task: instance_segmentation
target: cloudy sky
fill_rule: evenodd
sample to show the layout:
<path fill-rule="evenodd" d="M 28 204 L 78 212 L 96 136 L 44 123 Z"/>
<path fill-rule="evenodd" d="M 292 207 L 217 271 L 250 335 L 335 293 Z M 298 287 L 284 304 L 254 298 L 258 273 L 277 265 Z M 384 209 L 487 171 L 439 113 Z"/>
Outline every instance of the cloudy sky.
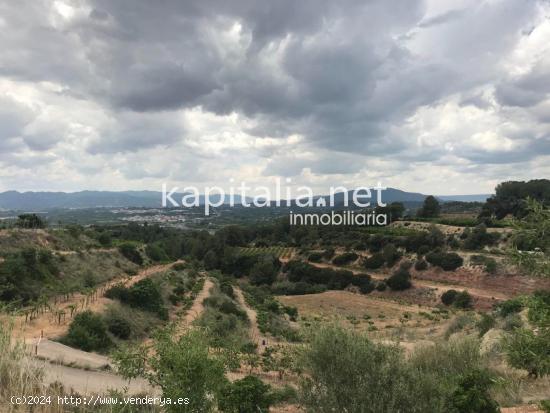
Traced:
<path fill-rule="evenodd" d="M 488 193 L 502 180 L 550 177 L 550 2 L 527 0 L 342 0 L 247 0 L 225 1 L 203 0 L 58 0 L 0 1 L 0 190 L 160 189 L 161 183 L 228 186 L 230 178 L 255 185 L 272 183 L 276 177 L 288 177 L 296 184 L 308 184 L 322 194 L 330 185 L 384 185 L 433 194 Z"/>

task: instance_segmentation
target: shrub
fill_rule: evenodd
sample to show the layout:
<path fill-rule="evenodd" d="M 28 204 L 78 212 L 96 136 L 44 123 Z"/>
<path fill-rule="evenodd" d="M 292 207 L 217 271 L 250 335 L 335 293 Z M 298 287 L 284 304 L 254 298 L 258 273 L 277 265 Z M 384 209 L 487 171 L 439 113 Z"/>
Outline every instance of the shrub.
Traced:
<path fill-rule="evenodd" d="M 357 260 L 358 256 L 356 253 L 352 252 L 346 252 L 333 258 L 332 263 L 335 265 L 342 266 L 348 264 Z"/>
<path fill-rule="evenodd" d="M 513 367 L 526 370 L 530 376 L 537 377 L 550 374 L 550 329 L 543 329 L 537 334 L 530 330 L 518 328 L 503 339 L 504 346 L 508 362 Z"/>
<path fill-rule="evenodd" d="M 156 244 L 148 244 L 145 248 L 145 252 L 149 258 L 153 261 L 157 262 L 162 261 L 166 261 L 169 259 L 166 253 L 159 245 L 155 243 Z"/>
<path fill-rule="evenodd" d="M 128 289 L 128 304 L 134 307 L 155 313 L 165 320 L 168 314 L 164 304 L 159 286 L 150 279 L 146 278 L 139 281 L 133 285 Z"/>
<path fill-rule="evenodd" d="M 482 312 L 480 320 L 476 323 L 476 327 L 478 328 L 480 337 L 481 337 L 488 331 L 494 327 L 496 323 L 495 319 L 491 314 L 483 313 Z"/>
<path fill-rule="evenodd" d="M 445 271 L 451 271 L 456 269 L 463 265 L 463 260 L 458 254 L 454 253 L 448 253 L 435 251 L 426 255 L 426 259 L 430 264 L 441 267 Z"/>
<path fill-rule="evenodd" d="M 106 298 L 113 299 L 117 299 L 122 302 L 128 302 L 129 300 L 129 293 L 127 288 L 122 284 L 115 284 L 107 290 L 105 291 L 104 295 Z"/>
<path fill-rule="evenodd" d="M 129 322 L 125 319 L 121 317 L 113 317 L 106 320 L 108 329 L 114 336 L 125 340 L 129 338 L 131 334 L 131 327 Z"/>
<path fill-rule="evenodd" d="M 268 412 L 272 402 L 269 385 L 264 384 L 261 380 L 254 376 L 249 375 L 240 380 L 227 384 L 222 390 L 219 399 L 218 407 L 222 412 L 229 413 L 254 413 L 263 411 Z"/>
<path fill-rule="evenodd" d="M 382 252 L 382 255 L 387 266 L 391 267 L 398 261 L 401 256 L 401 254 L 393 244 L 389 244 L 384 247 L 384 248 Z"/>
<path fill-rule="evenodd" d="M 454 300 L 454 306 L 458 308 L 464 309 L 471 308 L 472 306 L 472 300 L 473 302 L 471 295 L 465 290 L 457 294 Z"/>
<path fill-rule="evenodd" d="M 107 328 L 101 316 L 93 313 L 88 310 L 76 315 L 70 325 L 67 333 L 61 341 L 66 345 L 86 351 L 103 351 L 109 348 L 113 344 L 107 333 Z"/>
<path fill-rule="evenodd" d="M 186 269 L 186 267 L 185 263 L 176 263 L 172 265 L 172 269 L 174 269 L 176 271 L 182 271 Z"/>
<path fill-rule="evenodd" d="M 309 253 L 308 259 L 309 261 L 314 262 L 321 262 L 324 257 L 324 254 L 319 252 L 314 252 L 310 254 Z"/>
<path fill-rule="evenodd" d="M 454 304 L 456 297 L 458 293 L 456 290 L 452 289 L 446 291 L 441 295 L 441 299 L 442 303 L 448 306 Z"/>
<path fill-rule="evenodd" d="M 275 280 L 277 276 L 278 271 L 278 267 L 275 263 L 276 258 L 270 256 L 266 256 L 260 258 L 258 262 L 253 266 L 250 272 L 250 282 L 256 285 L 267 284 L 272 284 Z"/>
<path fill-rule="evenodd" d="M 393 275 L 387 279 L 386 283 L 390 289 L 398 291 L 404 290 L 409 288 L 412 286 L 410 273 L 407 270 L 400 268 Z"/>
<path fill-rule="evenodd" d="M 494 306 L 499 316 L 503 317 L 507 317 L 507 316 L 512 314 L 519 313 L 523 308 L 523 303 L 521 299 L 517 298 L 513 298 L 505 301 L 500 302 Z"/>
<path fill-rule="evenodd" d="M 485 271 L 490 274 L 492 274 L 496 273 L 497 269 L 497 264 L 495 260 L 491 258 L 489 258 L 486 263 L 485 266 Z"/>
<path fill-rule="evenodd" d="M 376 285 L 376 290 L 381 292 L 386 290 L 387 287 L 385 282 L 383 281 L 379 281 Z"/>
<path fill-rule="evenodd" d="M 523 326 L 523 322 L 520 315 L 518 314 L 510 314 L 504 318 L 503 327 L 502 325 L 503 330 L 508 331 L 512 331 Z"/>
<path fill-rule="evenodd" d="M 461 377 L 458 383 L 458 387 L 451 396 L 448 403 L 449 412 L 464 413 L 500 413 L 498 405 L 491 397 L 489 393 L 489 388 L 492 383 L 492 379 L 486 370 L 475 369 Z"/>
<path fill-rule="evenodd" d="M 537 326 L 544 327 L 550 327 L 550 290 L 536 290 L 527 301 L 528 311 L 528 318 L 531 323 Z"/>
<path fill-rule="evenodd" d="M 417 260 L 414 267 L 416 271 L 423 271 L 427 269 L 428 267 L 428 266 L 427 262 L 423 259 L 419 260 Z"/>
<path fill-rule="evenodd" d="M 368 269 L 378 269 L 383 266 L 385 261 L 383 255 L 379 253 L 375 253 L 364 261 L 364 267 Z"/>
<path fill-rule="evenodd" d="M 118 246 L 118 248 L 121 254 L 130 261 L 138 265 L 142 265 L 143 263 L 143 259 L 141 255 L 134 244 L 130 243 L 124 243 Z"/>

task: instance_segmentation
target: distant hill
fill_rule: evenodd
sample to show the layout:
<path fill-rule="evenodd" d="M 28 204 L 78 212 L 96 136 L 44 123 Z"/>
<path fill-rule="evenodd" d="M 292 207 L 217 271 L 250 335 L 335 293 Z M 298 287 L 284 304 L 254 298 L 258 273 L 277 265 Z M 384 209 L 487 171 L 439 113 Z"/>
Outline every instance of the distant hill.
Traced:
<path fill-rule="evenodd" d="M 0 209 L 10 210 L 38 211 L 59 208 L 83 208 L 106 207 L 135 207 L 156 208 L 161 207 L 162 192 L 156 191 L 84 191 L 68 193 L 64 192 L 29 192 L 7 191 L 0 194 Z M 422 203 L 426 195 L 419 193 L 407 192 L 393 188 L 389 188 L 382 193 L 383 202 L 388 203 L 394 202 L 413 203 Z M 491 195 L 463 195 L 461 196 L 436 196 L 443 201 L 462 201 L 466 202 L 483 201 Z M 342 205 L 344 198 L 344 193 L 337 193 L 335 197 L 335 204 Z M 183 194 L 177 194 L 172 197 L 176 202 L 182 198 Z M 315 199 L 324 198 L 328 206 L 329 196 L 314 197 Z M 372 191 L 372 202 L 376 203 L 376 192 Z M 235 195 L 235 202 L 240 204 L 240 197 Z M 220 198 L 213 196 L 211 201 L 215 202 Z M 204 204 L 204 197 L 201 196 L 199 202 Z M 230 203 L 227 195 L 224 203 Z M 351 200 L 351 193 L 348 198 Z"/>

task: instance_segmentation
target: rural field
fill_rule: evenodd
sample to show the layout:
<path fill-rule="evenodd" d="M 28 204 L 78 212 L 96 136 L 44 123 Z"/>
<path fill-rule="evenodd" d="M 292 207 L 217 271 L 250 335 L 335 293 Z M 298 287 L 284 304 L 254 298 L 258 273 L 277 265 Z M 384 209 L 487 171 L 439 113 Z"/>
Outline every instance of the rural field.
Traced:
<path fill-rule="evenodd" d="M 37 394 L 113 395 L 120 398 L 149 394 L 172 399 L 181 394 L 196 395 L 173 411 L 188 411 L 192 406 L 202 411 L 252 411 L 261 405 L 273 412 L 305 412 L 334 403 L 374 403 L 359 391 L 374 370 L 379 378 L 399 369 L 397 384 L 390 380 L 383 386 L 419 386 L 413 393 L 423 392 L 427 375 L 434 381 L 426 398 L 399 396 L 391 390 L 380 409 L 400 404 L 406 411 L 424 403 L 435 411 L 446 411 L 456 394 L 466 394 L 486 406 L 505 412 L 541 412 L 546 408 L 550 387 L 548 319 L 550 312 L 550 274 L 548 270 L 548 210 L 529 200 L 522 218 L 507 217 L 513 226 L 481 222 L 474 226 L 448 225 L 450 218 L 417 221 L 403 215 L 386 227 L 288 227 L 282 218 L 272 224 L 230 225 L 213 233 L 133 224 L 50 227 L 36 214 L 21 214 L 15 225 L 0 231 L 2 292 L 2 378 L 7 384 L 0 397 L 31 388 Z M 359 392 L 340 401 L 325 400 L 317 388 L 319 384 L 339 394 L 347 391 L 332 379 L 340 375 Z M 475 380 L 475 396 L 461 379 Z M 162 406 L 148 405 L 149 411 L 163 411 Z M 396 202 L 389 207 L 404 210 Z"/>

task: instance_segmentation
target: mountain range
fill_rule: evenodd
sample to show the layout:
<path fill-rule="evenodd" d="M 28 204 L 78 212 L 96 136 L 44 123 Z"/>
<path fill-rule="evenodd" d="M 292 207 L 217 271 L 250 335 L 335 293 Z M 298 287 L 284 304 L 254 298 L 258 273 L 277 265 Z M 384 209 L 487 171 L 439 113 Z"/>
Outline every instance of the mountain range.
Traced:
<path fill-rule="evenodd" d="M 60 208 L 84 208 L 107 207 L 139 207 L 156 208 L 161 207 L 162 192 L 158 191 L 92 191 L 66 192 L 29 192 L 7 191 L 0 193 L 0 209 L 8 210 L 39 211 Z M 414 203 L 420 203 L 425 199 L 426 195 L 419 193 L 407 192 L 393 188 L 388 188 L 382 192 L 382 198 L 385 203 L 397 202 Z M 472 202 L 476 201 L 483 202 L 492 195 L 486 194 L 468 195 L 437 196 L 442 202 L 455 201 Z M 335 198 L 336 204 L 341 204 L 344 198 L 344 193 L 336 193 Z M 219 202 L 219 196 L 211 196 L 211 202 Z M 182 194 L 173 195 L 174 200 L 181 200 Z M 204 197 L 202 194 L 199 199 L 199 204 L 204 204 Z M 240 197 L 235 195 L 235 202 L 240 204 Z M 376 200 L 376 194 L 373 190 L 372 197 L 374 203 Z M 328 202 L 329 196 L 321 196 L 314 199 L 325 198 Z M 229 203 L 229 197 L 227 196 L 223 203 Z"/>

